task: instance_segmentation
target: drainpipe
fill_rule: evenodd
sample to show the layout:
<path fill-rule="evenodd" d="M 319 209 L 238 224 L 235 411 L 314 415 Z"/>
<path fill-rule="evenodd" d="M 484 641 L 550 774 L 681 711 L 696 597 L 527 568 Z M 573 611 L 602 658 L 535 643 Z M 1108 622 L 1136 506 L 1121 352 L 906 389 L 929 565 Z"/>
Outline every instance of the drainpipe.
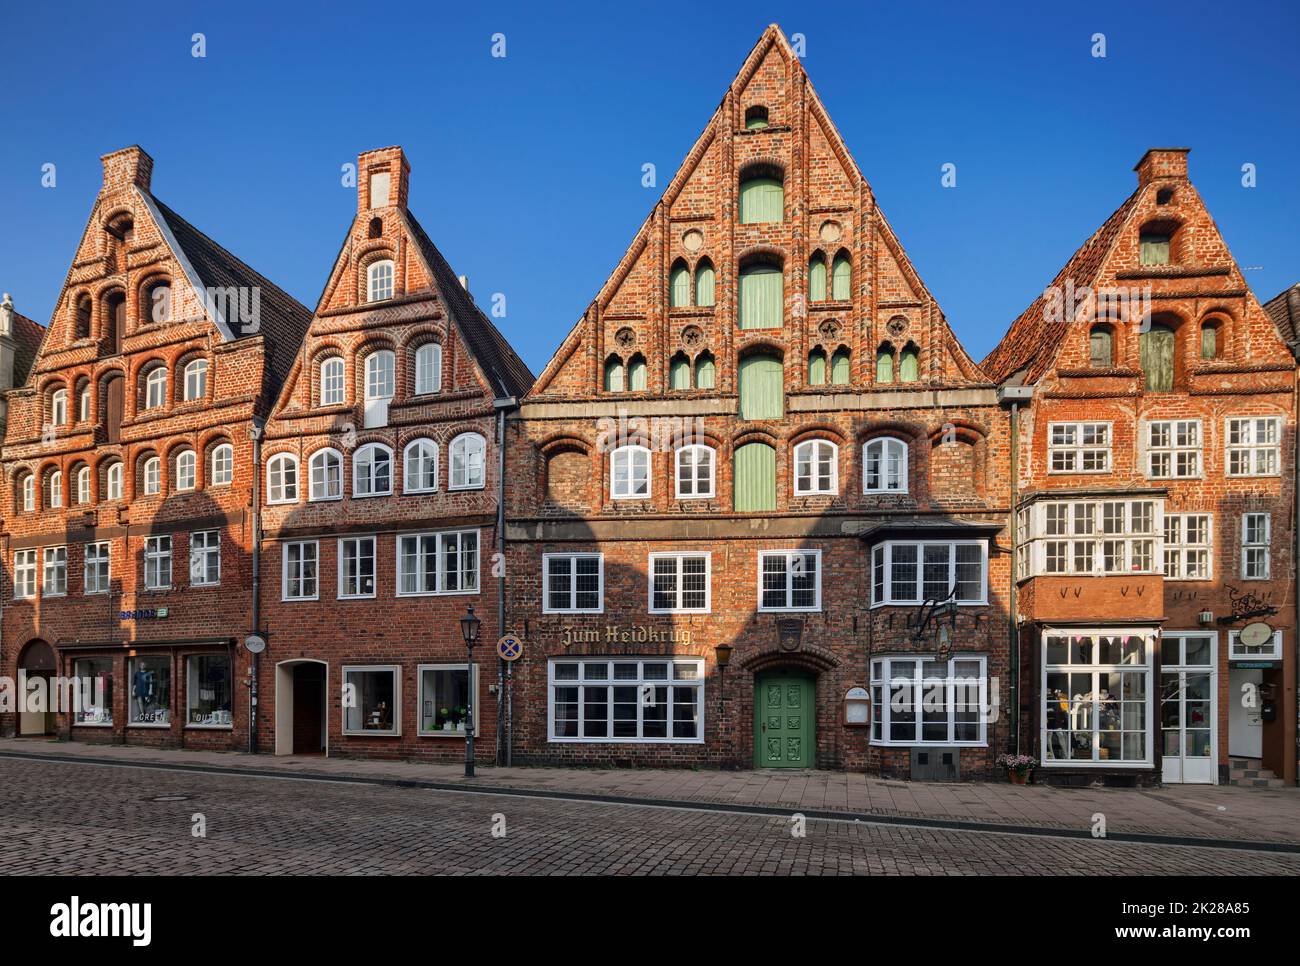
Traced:
<path fill-rule="evenodd" d="M 1032 386 L 1003 386 L 998 389 L 998 400 L 1000 404 L 1010 403 L 1010 446 L 1009 461 L 1010 483 L 1010 525 L 1011 561 L 1009 575 L 1009 695 L 1011 711 L 1011 737 L 1015 753 L 1021 754 L 1020 670 L 1021 666 L 1020 645 L 1017 617 L 1017 583 L 1016 564 L 1018 548 L 1017 520 L 1018 502 L 1018 447 L 1019 443 L 1018 420 L 1020 403 L 1028 404 L 1032 399 Z"/>
<path fill-rule="evenodd" d="M 497 609 L 499 637 L 506 635 L 506 556 L 507 544 L 505 522 L 506 488 L 506 414 L 519 408 L 516 397 L 509 396 L 494 400 L 497 419 L 498 483 L 497 508 L 498 594 Z M 512 739 L 513 723 L 512 706 L 513 664 L 498 658 L 497 717 L 497 760 L 509 768 L 512 762 Z"/>
<path fill-rule="evenodd" d="M 1300 569 L 1296 568 L 1297 555 L 1300 551 L 1300 420 L 1297 420 L 1292 480 L 1294 512 L 1293 517 L 1293 570 L 1296 575 L 1295 628 L 1292 645 L 1294 680 L 1290 682 L 1296 688 L 1297 700 L 1300 703 L 1300 642 L 1296 641 L 1300 633 Z M 1282 707 L 1289 716 L 1288 727 L 1298 729 L 1289 754 L 1289 760 L 1284 762 L 1284 778 L 1287 771 L 1293 768 L 1300 772 L 1300 722 L 1300 710 L 1287 710 L 1285 700 Z M 1292 287 L 1288 295 L 1288 303 L 1292 318 L 1300 322 L 1300 285 Z M 1296 358 L 1300 361 L 1300 341 L 1291 343 L 1291 348 Z M 1296 406 L 1300 406 L 1300 385 L 1297 385 L 1297 391 L 1293 397 L 1296 402 L 1292 413 L 1297 411 Z M 1300 784 L 1300 774 L 1296 774 L 1295 784 Z"/>
<path fill-rule="evenodd" d="M 261 541 L 260 518 L 260 485 L 261 479 L 263 427 L 261 420 L 255 417 L 249 433 L 253 448 L 252 525 L 251 596 L 251 634 L 259 633 L 260 623 L 260 548 Z M 250 754 L 258 754 L 257 728 L 258 698 L 258 672 L 259 654 L 253 653 L 251 657 L 248 750 Z"/>

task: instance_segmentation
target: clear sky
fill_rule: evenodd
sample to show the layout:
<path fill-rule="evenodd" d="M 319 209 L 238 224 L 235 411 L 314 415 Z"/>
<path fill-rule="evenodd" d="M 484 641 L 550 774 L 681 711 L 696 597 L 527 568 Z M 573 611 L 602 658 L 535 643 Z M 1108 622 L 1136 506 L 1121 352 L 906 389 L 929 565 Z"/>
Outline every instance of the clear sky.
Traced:
<path fill-rule="evenodd" d="M 13 293 L 18 310 L 44 323 L 52 310 L 101 179 L 100 154 L 137 142 L 155 158 L 154 194 L 313 308 L 355 208 L 354 191 L 340 184 L 340 168 L 364 149 L 401 143 L 412 163 L 411 208 L 481 302 L 504 292 L 508 314 L 498 324 L 538 372 L 610 273 L 768 22 L 806 36 L 805 68 L 920 273 L 973 356 L 979 360 L 1073 251 L 1133 189 L 1136 160 L 1149 146 L 1189 146 L 1191 175 L 1256 293 L 1265 300 L 1300 279 L 1300 6 L 1295 2 L 904 3 L 900 2 L 639 4 L 226 2 L 5 4 L 0 16 L 0 287 Z M 658 166 L 657 188 L 641 187 L 642 164 Z M 56 164 L 57 188 L 41 187 L 42 165 Z M 943 164 L 957 165 L 957 187 L 941 187 Z M 506 35 L 506 58 L 491 57 L 492 34 Z M 1242 165 L 1255 164 L 1257 187 L 1242 187 Z M 191 56 L 195 32 L 206 37 L 206 57 Z M 1105 34 L 1106 57 L 1092 57 L 1095 33 Z"/>

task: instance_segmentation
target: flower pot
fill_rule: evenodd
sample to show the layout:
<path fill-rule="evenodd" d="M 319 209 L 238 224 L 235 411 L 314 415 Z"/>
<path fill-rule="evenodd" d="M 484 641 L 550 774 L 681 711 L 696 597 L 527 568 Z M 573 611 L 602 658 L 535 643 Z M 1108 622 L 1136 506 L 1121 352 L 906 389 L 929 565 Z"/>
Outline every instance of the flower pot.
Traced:
<path fill-rule="evenodd" d="M 1020 771 L 1009 769 L 1007 773 L 1011 783 L 1018 785 L 1027 785 L 1031 774 L 1031 770 Z"/>

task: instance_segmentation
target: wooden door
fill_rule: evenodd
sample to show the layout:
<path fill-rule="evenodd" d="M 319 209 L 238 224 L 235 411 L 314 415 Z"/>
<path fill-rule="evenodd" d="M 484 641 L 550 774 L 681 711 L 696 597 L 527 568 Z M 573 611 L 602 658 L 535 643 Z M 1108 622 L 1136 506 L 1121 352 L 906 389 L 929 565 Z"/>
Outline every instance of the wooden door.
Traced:
<path fill-rule="evenodd" d="M 815 763 L 814 717 L 815 713 L 815 690 L 812 680 L 800 673 L 789 671 L 776 671 L 761 675 L 756 680 L 755 709 L 755 732 L 756 766 L 764 767 L 812 768 Z"/>

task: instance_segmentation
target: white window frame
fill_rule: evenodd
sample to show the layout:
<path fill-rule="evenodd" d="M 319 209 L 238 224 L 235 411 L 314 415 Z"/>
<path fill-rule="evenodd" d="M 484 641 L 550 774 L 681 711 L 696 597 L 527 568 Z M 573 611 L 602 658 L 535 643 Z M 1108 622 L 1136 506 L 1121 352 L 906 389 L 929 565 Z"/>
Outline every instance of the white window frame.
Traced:
<path fill-rule="evenodd" d="M 367 302 L 375 302 L 389 300 L 394 297 L 395 287 L 395 269 L 394 262 L 390 259 L 380 259 L 370 264 L 367 268 Z"/>
<path fill-rule="evenodd" d="M 1048 445 L 1048 474 L 1079 475 L 1109 474 L 1112 470 L 1113 424 L 1107 421 L 1070 421 L 1066 422 L 1049 422 L 1047 439 Z M 1094 455 L 1099 453 L 1104 454 L 1102 467 L 1084 468 L 1089 454 Z M 1057 429 L 1073 431 L 1073 439 L 1068 442 L 1056 442 L 1055 435 Z M 1104 431 L 1104 445 L 1095 441 L 1087 443 L 1084 438 L 1088 432 L 1096 433 L 1100 429 Z M 1069 458 L 1070 466 L 1057 468 L 1057 455 Z"/>
<path fill-rule="evenodd" d="M 315 601 L 319 599 L 320 576 L 320 556 L 319 541 L 315 540 L 286 541 L 282 546 L 282 600 L 287 602 L 306 601 Z M 311 559 L 315 566 L 315 574 L 313 578 L 313 592 L 309 595 L 302 594 L 297 596 L 290 595 L 291 577 L 291 548 L 298 548 L 297 577 L 300 587 L 305 585 L 304 571 L 307 560 L 302 550 L 311 547 Z"/>
<path fill-rule="evenodd" d="M 395 595 L 399 597 L 444 596 L 460 596 L 479 595 L 481 591 L 482 547 L 480 532 L 477 528 L 459 530 L 425 531 L 398 533 L 395 538 Z M 435 574 L 436 586 L 434 590 L 403 591 L 404 561 L 401 542 L 406 539 L 420 540 L 417 559 L 422 562 L 427 558 L 422 541 L 430 537 L 436 538 L 434 551 L 436 555 Z M 472 533 L 475 538 L 475 551 L 474 584 L 473 588 L 459 587 L 447 590 L 444 540 L 453 537 L 457 539 L 457 561 L 465 551 L 461 544 L 464 537 Z M 457 569 L 460 574 L 468 573 Z M 425 571 L 422 565 L 420 572 Z"/>
<path fill-rule="evenodd" d="M 650 499 L 653 491 L 653 476 L 652 457 L 650 449 L 640 444 L 628 444 L 616 448 L 610 455 L 610 467 L 609 488 L 611 500 L 633 500 Z M 635 474 L 637 463 L 644 461 L 645 493 L 635 493 Z M 621 493 L 618 485 L 619 465 L 623 460 L 627 462 L 625 485 Z"/>
<path fill-rule="evenodd" d="M 394 459 L 392 449 L 381 443 L 369 443 L 357 449 L 353 455 L 352 492 L 353 499 L 361 499 L 391 495 L 393 491 Z M 376 453 L 382 453 L 387 457 L 388 465 L 387 482 L 387 489 L 377 489 L 375 485 L 378 478 L 376 470 L 377 462 L 372 455 Z M 363 469 L 368 466 L 370 471 L 363 473 Z M 366 487 L 361 486 L 364 480 Z"/>
<path fill-rule="evenodd" d="M 332 406 L 343 405 L 346 400 L 346 365 L 344 359 L 340 356 L 329 356 L 321 361 L 319 367 L 319 394 L 321 406 Z"/>
<path fill-rule="evenodd" d="M 483 489 L 486 485 L 487 446 L 485 437 L 477 432 L 470 431 L 461 433 L 454 437 L 448 447 L 448 457 L 449 471 L 448 490 L 460 490 Z"/>
<path fill-rule="evenodd" d="M 91 390 L 88 382 L 80 387 L 77 394 L 78 416 L 78 422 L 84 422 L 90 420 Z"/>
<path fill-rule="evenodd" d="M 987 660 L 986 655 L 962 652 L 954 653 L 945 663 L 945 675 L 942 679 L 922 677 L 924 663 L 937 661 L 938 657 L 928 654 L 890 654 L 872 658 L 870 666 L 871 703 L 870 744 L 874 746 L 987 747 L 988 741 L 987 727 L 989 702 Z M 956 740 L 957 689 L 958 682 L 976 681 L 978 739 Z M 915 715 L 913 739 L 895 739 L 890 736 L 893 710 L 894 682 L 912 681 L 911 713 Z M 927 686 L 931 687 L 939 682 L 944 690 L 944 706 L 947 716 L 947 737 L 943 739 L 923 739 L 924 715 L 927 703 Z M 955 678 L 955 663 L 960 662 L 979 662 L 979 674 L 973 678 Z M 896 677 L 893 665 L 912 665 L 914 675 L 910 678 Z M 969 705 L 969 696 L 963 695 L 963 704 Z"/>
<path fill-rule="evenodd" d="M 68 572 L 68 555 L 66 545 L 43 547 L 43 557 L 41 597 L 63 597 L 67 595 Z"/>
<path fill-rule="evenodd" d="M 1266 581 L 1271 579 L 1271 513 L 1263 511 L 1249 511 L 1241 513 L 1240 526 L 1240 571 L 1241 579 Z M 1248 542 L 1247 538 L 1251 528 L 1250 517 L 1262 517 L 1263 529 L 1263 539 Z M 1263 573 L 1249 573 L 1248 558 L 1262 551 Z"/>
<path fill-rule="evenodd" d="M 107 540 L 86 544 L 83 549 L 83 595 L 89 596 L 108 594 L 111 584 L 111 548 Z"/>
<path fill-rule="evenodd" d="M 838 471 L 839 457 L 838 445 L 822 437 L 803 441 L 794 447 L 794 495 L 799 496 L 824 495 L 839 495 Z M 821 476 L 820 467 L 829 459 L 829 485 L 824 489 L 819 483 Z M 808 464 L 809 472 L 806 476 L 801 474 L 800 468 L 803 461 Z M 829 455 L 824 452 L 823 447 L 829 449 Z"/>
<path fill-rule="evenodd" d="M 878 542 L 872 549 L 871 596 L 871 608 L 886 606 L 914 606 L 924 603 L 925 565 L 925 547 L 944 546 L 949 548 L 948 570 L 949 576 L 947 585 L 949 592 L 956 582 L 958 547 L 976 547 L 980 548 L 981 592 L 977 599 L 955 599 L 958 607 L 988 606 L 989 566 L 988 542 L 981 540 L 931 540 L 891 540 Z M 913 598 L 894 598 L 892 570 L 894 550 L 900 547 L 914 547 L 916 551 L 916 574 L 915 585 L 917 596 Z M 878 585 L 876 579 L 877 567 L 882 568 L 883 585 Z"/>
<path fill-rule="evenodd" d="M 195 451 L 187 448 L 178 453 L 175 460 L 176 474 L 175 487 L 178 492 L 190 491 L 197 488 L 197 457 Z"/>
<path fill-rule="evenodd" d="M 377 664 L 369 665 L 345 665 L 341 667 L 343 687 L 346 691 L 349 681 L 349 676 L 354 673 L 377 672 L 387 672 L 393 675 L 393 705 L 392 714 L 393 728 L 384 730 L 366 729 L 348 729 L 347 724 L 349 707 L 341 707 L 341 733 L 346 736 L 381 737 L 400 737 L 402 733 L 402 695 L 401 666 L 394 664 L 385 665 Z M 359 702 L 359 689 L 356 697 Z"/>
<path fill-rule="evenodd" d="M 403 450 L 402 462 L 403 468 L 403 493 L 423 493 L 436 492 L 438 488 L 440 469 L 438 455 L 438 443 L 429 437 L 419 437 L 408 442 Z M 426 447 L 430 450 L 427 459 L 432 465 L 432 486 L 413 485 L 411 472 L 414 458 L 414 465 L 421 466 L 426 462 L 426 458 L 416 451 Z"/>
<path fill-rule="evenodd" d="M 425 671 L 465 671 L 466 663 L 429 663 L 417 665 L 417 709 L 421 710 L 426 702 L 437 705 L 436 694 L 426 700 L 424 681 Z M 470 667 L 472 672 L 469 686 L 474 720 L 473 734 L 476 738 L 481 736 L 483 715 L 481 711 L 482 704 L 479 700 L 481 682 L 478 662 L 473 662 Z M 425 731 L 422 726 L 423 717 L 422 710 L 416 717 L 417 737 L 434 738 L 457 738 L 463 740 L 466 736 L 466 730 L 437 731 Z"/>
<path fill-rule="evenodd" d="M 905 441 L 893 436 L 882 436 L 871 439 L 862 445 L 863 477 L 862 482 L 864 494 L 881 494 L 898 493 L 905 494 L 909 492 L 909 444 Z M 873 457 L 872 450 L 878 450 L 878 486 L 874 487 L 870 486 L 870 467 Z M 897 475 L 890 472 L 891 451 L 902 450 L 895 457 L 897 461 Z"/>
<path fill-rule="evenodd" d="M 35 511 L 36 498 L 36 478 L 34 473 L 29 472 L 23 477 L 21 498 L 22 502 L 22 511 L 30 513 Z"/>
<path fill-rule="evenodd" d="M 1229 630 L 1229 661 L 1283 661 L 1282 637 L 1283 633 L 1280 629 L 1274 631 L 1268 646 L 1269 650 L 1255 650 L 1244 652 L 1240 650 L 1239 638 L 1240 630 Z"/>
<path fill-rule="evenodd" d="M 337 546 L 337 598 L 341 600 L 366 599 L 375 599 L 378 584 L 377 537 L 373 535 L 340 537 Z M 359 552 L 365 542 L 369 542 L 371 567 L 370 580 L 371 588 L 370 592 L 348 592 L 345 563 L 350 557 L 349 544 L 355 544 Z"/>
<path fill-rule="evenodd" d="M 166 591 L 172 588 L 174 579 L 173 566 L 173 540 L 170 534 L 149 536 L 145 538 L 143 553 L 143 588 L 148 591 Z M 164 563 L 166 568 L 166 583 L 161 582 Z M 149 579 L 151 562 L 154 570 L 154 581 Z"/>
<path fill-rule="evenodd" d="M 61 509 L 63 505 L 62 483 L 63 475 L 59 469 L 49 473 L 47 480 L 47 507 L 51 509 Z"/>
<path fill-rule="evenodd" d="M 1151 479 L 1197 479 L 1203 476 L 1202 468 L 1203 464 L 1202 450 L 1203 440 L 1202 425 L 1200 419 L 1163 419 L 1147 421 L 1144 437 L 1146 445 L 1146 476 Z M 1168 445 L 1156 446 L 1155 433 L 1163 426 L 1170 436 Z M 1191 428 L 1196 442 L 1179 445 L 1178 434 L 1187 428 Z M 1157 472 L 1156 461 L 1158 457 L 1168 458 L 1169 473 Z M 1191 471 L 1179 472 L 1180 457 L 1190 457 L 1192 465 Z"/>
<path fill-rule="evenodd" d="M 1214 541 L 1214 514 L 1207 512 L 1165 513 L 1163 517 L 1163 553 L 1164 563 L 1163 572 L 1166 580 L 1190 581 L 1204 581 L 1213 579 Z M 1189 522 L 1198 518 L 1204 520 L 1205 541 L 1196 543 L 1188 543 Z M 1195 554 L 1204 554 L 1205 560 L 1204 573 L 1189 577 L 1188 561 Z M 1176 540 L 1171 540 L 1171 529 L 1177 529 Z M 1174 565 L 1170 573 L 1171 554 Z"/>
<path fill-rule="evenodd" d="M 62 426 L 68 423 L 68 392 L 64 387 L 51 393 L 51 424 L 55 426 Z"/>
<path fill-rule="evenodd" d="M 363 409 L 363 428 L 375 428 L 386 426 L 388 422 L 388 405 L 395 396 L 396 382 L 395 353 L 388 349 L 378 349 L 366 356 L 364 364 Z"/>
<path fill-rule="evenodd" d="M 38 588 L 38 555 L 36 549 L 15 550 L 13 569 L 13 599 L 18 600 L 30 600 L 37 598 Z"/>
<path fill-rule="evenodd" d="M 234 471 L 234 455 L 232 443 L 221 443 L 212 449 L 209 455 L 208 468 L 209 475 L 206 483 L 210 486 L 227 486 L 232 484 Z"/>
<path fill-rule="evenodd" d="M 267 462 L 266 475 L 267 491 L 267 503 L 271 505 L 298 503 L 299 475 L 299 465 L 297 457 L 293 453 L 275 453 Z M 292 469 L 292 483 L 288 478 Z"/>
<path fill-rule="evenodd" d="M 167 369 L 165 365 L 156 365 L 147 372 L 145 378 L 145 403 L 144 410 L 149 411 L 165 407 L 167 391 Z"/>
<path fill-rule="evenodd" d="M 653 552 L 649 554 L 647 572 L 648 589 L 647 608 L 650 614 L 693 613 L 705 614 L 711 612 L 711 552 L 687 551 L 689 552 Z M 686 607 L 681 604 L 685 593 L 683 588 L 684 562 L 688 559 L 702 559 L 704 563 L 704 604 L 700 607 Z M 676 602 L 672 607 L 655 607 L 655 590 L 656 566 L 659 561 L 674 561 L 674 595 Z"/>
<path fill-rule="evenodd" d="M 1047 499 L 1037 501 L 1028 508 L 1028 576 L 1049 575 L 1107 576 L 1163 573 L 1163 526 L 1164 504 L 1163 499 L 1130 495 L 1125 497 L 1077 499 Z M 1134 503 L 1150 506 L 1151 526 L 1150 531 L 1137 531 L 1132 526 Z M 1107 530 L 1108 522 L 1116 518 L 1116 506 L 1122 506 L 1123 526 L 1117 530 Z M 1133 563 L 1142 561 L 1141 549 L 1148 543 L 1149 566 L 1134 569 Z M 1108 549 L 1112 558 L 1117 553 L 1123 558 L 1119 568 L 1107 568 Z M 1060 532 L 1052 532 L 1052 516 L 1059 516 Z M 1059 570 L 1050 566 L 1053 558 L 1062 561 Z"/>
<path fill-rule="evenodd" d="M 221 553 L 221 534 L 219 530 L 192 531 L 189 536 L 189 545 L 190 557 L 189 561 L 190 587 L 220 587 L 222 566 Z M 215 555 L 216 575 L 215 580 L 207 580 L 207 564 Z M 215 537 L 214 545 L 208 542 Z M 196 578 L 196 574 L 201 575 L 201 579 Z"/>
<path fill-rule="evenodd" d="M 91 467 L 84 465 L 78 469 L 74 479 L 74 484 L 76 496 L 76 504 L 85 506 L 91 503 Z"/>
<path fill-rule="evenodd" d="M 183 401 L 187 402 L 203 400 L 206 396 L 208 365 L 208 360 L 199 358 L 192 360 L 185 365 L 183 372 Z"/>
<path fill-rule="evenodd" d="M 822 608 L 822 553 L 820 549 L 806 550 L 777 550 L 759 551 L 757 559 L 757 610 L 761 612 L 820 612 Z M 814 588 L 815 603 L 810 606 L 794 606 L 790 604 L 794 597 L 793 579 L 794 575 L 793 558 L 800 555 L 813 557 L 815 561 L 815 574 L 816 580 Z M 784 557 L 786 561 L 784 594 L 788 605 L 782 606 L 768 606 L 763 603 L 764 587 L 764 561 L 769 557 Z"/>
<path fill-rule="evenodd" d="M 152 496 L 161 494 L 161 460 L 159 456 L 155 455 L 145 459 L 141 466 L 141 473 L 142 479 L 141 490 L 142 496 Z"/>
<path fill-rule="evenodd" d="M 703 444 L 690 444 L 677 448 L 674 458 L 675 498 L 679 500 L 700 499 L 711 499 L 715 497 L 716 487 L 717 453 L 713 447 Z M 707 454 L 708 471 L 706 479 L 702 485 L 699 480 L 697 470 L 700 464 L 700 454 Z M 689 468 L 683 466 L 684 457 L 692 457 Z M 693 492 L 687 492 L 683 486 L 685 482 Z"/>
<path fill-rule="evenodd" d="M 441 389 L 442 347 L 438 342 L 430 342 L 419 346 L 414 353 L 415 386 L 414 395 L 427 395 L 439 393 Z"/>
<path fill-rule="evenodd" d="M 106 500 L 119 500 L 123 498 L 124 464 L 119 460 L 110 464 L 106 470 Z"/>
<path fill-rule="evenodd" d="M 621 658 L 581 658 L 553 657 L 548 660 L 547 707 L 547 727 L 548 743 L 583 744 L 704 744 L 707 723 L 705 715 L 705 668 L 703 659 L 670 656 L 629 655 Z M 638 691 L 636 736 L 614 737 L 614 704 L 612 691 L 613 687 L 631 687 Z M 646 687 L 665 687 L 670 689 L 666 697 L 666 737 L 644 737 L 644 691 Z M 696 694 L 697 737 L 674 737 L 673 733 L 675 687 L 691 688 Z M 578 691 L 578 736 L 557 736 L 555 726 L 556 687 L 576 687 Z M 606 687 L 606 735 L 589 737 L 582 734 L 585 729 L 585 689 L 598 687 Z M 574 680 L 555 679 L 555 667 L 567 664 L 578 664 L 578 678 Z M 614 664 L 637 664 L 637 678 L 614 678 Z M 664 679 L 646 679 L 645 664 L 668 664 L 667 675 Z M 607 665 L 605 679 L 586 679 L 584 669 L 588 665 Z M 677 679 L 674 668 L 678 664 L 695 667 L 695 677 Z"/>
<path fill-rule="evenodd" d="M 543 553 L 542 558 L 542 613 L 586 613 L 599 614 L 604 612 L 604 564 L 603 553 L 595 552 L 578 552 L 574 553 Z M 597 560 L 598 602 L 595 608 L 583 608 L 577 606 L 578 593 L 577 580 L 577 562 L 580 558 Z M 552 562 L 568 562 L 569 598 L 572 606 L 559 608 L 551 606 L 550 582 Z"/>
<path fill-rule="evenodd" d="M 1281 475 L 1281 453 L 1282 419 L 1278 416 L 1225 417 L 1225 432 L 1224 475 L 1230 477 L 1269 477 Z M 1271 423 L 1272 442 L 1258 442 L 1259 422 Z M 1232 467 L 1234 455 L 1243 455 L 1248 465 L 1247 472 L 1233 471 Z M 1262 472 L 1258 470 L 1258 460 L 1262 456 L 1271 464 L 1271 469 Z M 1234 423 L 1242 424 L 1237 444 L 1232 443 Z"/>
<path fill-rule="evenodd" d="M 312 453 L 308 460 L 309 468 L 309 485 L 308 502 L 321 502 L 342 500 L 344 491 L 344 458 L 340 451 L 332 447 L 322 447 Z M 328 487 L 329 478 L 328 466 L 318 467 L 318 463 L 327 463 L 332 457 L 336 470 L 336 492 L 330 493 Z M 322 469 L 322 487 L 318 488 L 317 469 Z"/>

